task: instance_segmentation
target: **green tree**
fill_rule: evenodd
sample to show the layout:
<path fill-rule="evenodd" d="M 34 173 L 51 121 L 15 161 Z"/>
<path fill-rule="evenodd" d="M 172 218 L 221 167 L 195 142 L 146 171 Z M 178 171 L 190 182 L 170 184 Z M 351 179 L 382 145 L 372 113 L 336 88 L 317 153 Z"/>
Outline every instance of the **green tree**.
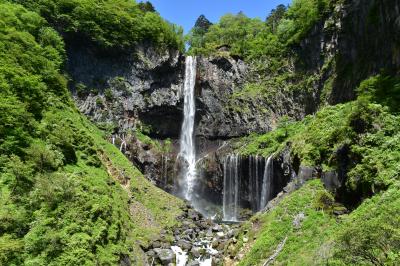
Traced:
<path fill-rule="evenodd" d="M 58 0 L 27 1 L 23 0 L 12 0 L 21 4 L 30 9 L 39 13 L 60 33 L 68 38 L 83 39 L 93 43 L 103 49 L 131 49 L 140 42 L 151 41 L 157 46 L 163 48 L 170 48 L 183 49 L 183 37 L 180 31 L 176 31 L 177 27 L 164 20 L 156 13 L 154 8 L 150 2 L 138 3 L 132 0 L 107 0 L 103 1 L 95 0 L 76 0 L 72 1 Z"/>
<path fill-rule="evenodd" d="M 284 16 L 287 10 L 287 8 L 285 5 L 281 4 L 276 7 L 276 8 L 271 10 L 270 14 L 268 15 L 266 19 L 266 23 L 271 29 L 272 33 L 276 33 L 278 26 L 280 22 Z"/>
<path fill-rule="evenodd" d="M 205 46 L 205 38 L 204 40 L 205 35 L 212 24 L 204 15 L 200 15 L 198 19 L 196 20 L 195 25 L 191 30 L 187 37 L 186 38 L 190 47 L 197 48 L 204 48 Z"/>

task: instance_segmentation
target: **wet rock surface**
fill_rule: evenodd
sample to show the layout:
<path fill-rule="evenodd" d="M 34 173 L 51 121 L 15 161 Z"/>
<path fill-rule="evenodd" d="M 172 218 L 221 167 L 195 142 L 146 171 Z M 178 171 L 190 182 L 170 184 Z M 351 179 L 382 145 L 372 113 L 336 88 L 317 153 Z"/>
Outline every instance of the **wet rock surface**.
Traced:
<path fill-rule="evenodd" d="M 160 234 L 160 238 L 152 243 L 145 251 L 149 263 L 153 262 L 153 265 L 168 265 L 173 259 L 172 263 L 176 263 L 177 256 L 173 251 L 173 247 L 179 247 L 187 257 L 186 265 L 194 266 L 199 265 L 206 260 L 212 261 L 212 265 L 222 265 L 225 247 L 232 241 L 238 230 L 239 224 L 226 224 L 213 222 L 211 219 L 206 218 L 201 214 L 192 209 L 189 205 L 184 210 L 183 214 L 177 218 L 181 225 L 173 229 L 173 240 L 167 240 L 165 236 L 165 231 Z"/>

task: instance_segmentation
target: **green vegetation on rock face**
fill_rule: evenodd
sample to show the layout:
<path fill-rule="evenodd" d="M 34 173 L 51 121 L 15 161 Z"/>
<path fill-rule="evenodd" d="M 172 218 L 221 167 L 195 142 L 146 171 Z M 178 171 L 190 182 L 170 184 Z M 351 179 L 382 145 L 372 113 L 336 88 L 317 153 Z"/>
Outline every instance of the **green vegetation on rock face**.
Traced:
<path fill-rule="evenodd" d="M 400 185 L 398 182 L 386 191 L 378 194 L 369 199 L 365 200 L 362 205 L 345 218 L 339 230 L 335 235 L 335 245 L 333 251 L 333 255 L 330 260 L 330 265 L 397 265 L 400 260 L 400 223 L 398 217 L 400 210 Z"/>
<path fill-rule="evenodd" d="M 300 122 L 291 122 L 284 119 L 276 130 L 262 135 L 251 135 L 240 140 L 236 144 L 238 152 L 246 155 L 251 154 L 257 154 L 268 156 L 274 152 L 278 152 L 288 145 L 291 147 L 292 155 L 300 160 L 302 165 L 313 166 L 321 166 L 323 170 L 339 170 L 341 159 L 337 153 L 341 150 L 346 150 L 346 158 L 348 166 L 348 179 L 346 185 L 349 191 L 360 193 L 362 197 L 367 197 L 380 190 L 384 190 L 398 178 L 400 170 L 399 166 L 400 154 L 398 147 L 400 143 L 400 118 L 390 113 L 389 109 L 373 102 L 372 96 L 389 87 L 382 87 L 381 80 L 394 80 L 387 78 L 382 78 L 378 76 L 367 80 L 360 85 L 360 92 L 366 87 L 371 89 L 366 96 L 362 93 L 356 101 L 323 108 L 314 115 L 308 116 Z M 393 81 L 391 88 L 395 88 L 399 85 Z M 377 102 L 383 102 L 378 97 Z"/>
<path fill-rule="evenodd" d="M 63 38 L 69 42 L 88 42 L 103 50 L 130 49 L 143 42 L 150 42 L 160 48 L 183 49 L 182 30 L 160 18 L 151 4 L 125 0 L 63 0 L 0 1 L 0 265 L 114 265 L 128 256 L 133 265 L 141 265 L 143 260 L 139 245 L 146 246 L 164 230 L 173 228 L 183 205 L 181 201 L 153 186 L 116 147 L 105 140 L 105 134 L 80 115 L 74 106 L 67 89 L 67 78 L 62 72 L 66 57 Z M 400 211 L 400 155 L 399 78 L 381 74 L 362 82 L 358 90 L 358 99 L 352 102 L 326 107 L 296 123 L 288 118 L 280 119 L 275 130 L 265 134 L 252 134 L 236 142 L 236 150 L 244 155 L 256 154 L 268 156 L 286 149 L 305 166 L 316 166 L 323 171 L 344 170 L 347 180 L 339 193 L 357 199 L 348 204 L 352 209 L 350 214 L 334 216 L 336 210 L 344 207 L 334 200 L 346 202 L 346 197 L 337 197 L 324 189 L 320 181 L 314 179 L 297 191 L 287 195 L 272 210 L 256 216 L 244 225 L 238 243 L 227 250 L 244 257 L 240 265 L 260 265 L 272 255 L 280 244 L 285 243 L 276 258 L 276 264 L 309 265 L 315 264 L 348 265 L 395 265 L 400 259 L 400 239 L 398 215 Z M 248 82 L 230 97 L 228 108 L 241 112 L 252 112 L 241 105 L 260 96 L 271 106 L 276 98 L 314 92 L 315 84 L 322 79 L 320 73 L 304 73 L 294 70 L 295 55 L 291 49 L 303 39 L 336 1 L 316 0 L 295 0 L 289 8 L 278 6 L 265 21 L 249 18 L 242 14 L 224 16 L 219 23 L 212 25 L 204 18 L 188 37 L 193 54 L 236 55 L 252 63 Z M 162 152 L 168 152 L 171 141 L 165 141 L 164 147 L 147 136 L 145 127 L 131 133 L 141 142 Z M 104 98 L 98 98 L 97 105 L 104 105 L 114 97 L 112 90 L 104 90 Z M 332 83 L 332 78 L 324 84 L 323 97 L 328 97 Z M 335 64 L 333 59 L 321 66 L 321 72 Z M 86 92 L 83 84 L 77 84 L 77 94 Z M 116 77 L 115 83 L 124 91 L 123 80 Z M 270 110 L 265 107 L 261 113 L 268 115 Z"/>
<path fill-rule="evenodd" d="M 175 218 L 180 212 L 181 202 L 153 186 L 113 145 L 104 140 L 102 133 L 79 114 L 72 103 L 66 85 L 66 79 L 59 71 L 64 61 L 64 45 L 60 36 L 36 13 L 27 10 L 19 5 L 0 2 L 0 113 L 0 265 L 115 265 L 125 256 L 130 257 L 134 265 L 142 265 L 142 260 L 138 244 L 145 245 L 163 229 L 175 225 Z"/>
<path fill-rule="evenodd" d="M 314 0 L 296 0 L 288 7 L 280 5 L 270 13 L 264 22 L 257 18 L 248 18 L 244 13 L 223 15 L 219 22 L 206 28 L 195 26 L 187 36 L 190 46 L 189 53 L 196 54 L 240 58 L 247 62 L 248 72 L 242 86 L 229 98 L 229 105 L 225 107 L 234 112 L 248 115 L 255 98 L 264 106 L 263 114 L 272 119 L 273 113 L 299 115 L 295 118 L 299 118 L 303 115 L 300 110 L 291 110 L 297 108 L 302 109 L 306 113 L 312 113 L 329 98 L 333 83 L 323 86 L 328 75 L 331 75 L 330 71 L 335 68 L 335 61 L 330 54 L 320 54 L 321 58 L 312 53 L 307 44 L 313 45 L 313 32 L 320 33 L 323 21 L 340 1 Z M 306 37 L 312 38 L 303 43 Z M 312 61 L 312 66 L 308 65 L 308 61 Z"/>
<path fill-rule="evenodd" d="M 275 131 L 260 135 L 251 135 L 237 141 L 236 145 L 238 153 L 247 154 L 259 154 L 265 156 L 282 151 L 285 147 L 290 147 L 291 157 L 299 159 L 302 165 L 318 166 L 325 170 L 346 171 L 346 182 L 336 197 L 345 203 L 349 203 L 353 209 L 350 214 L 338 216 L 336 220 L 331 214 L 336 204 L 332 195 L 324 191 L 318 181 L 313 181 L 294 193 L 288 195 L 269 212 L 257 216 L 243 227 L 242 237 L 252 239 L 256 236 L 254 243 L 245 244 L 241 242 L 230 250 L 238 254 L 248 251 L 240 265 L 260 265 L 272 255 L 286 236 L 287 240 L 284 247 L 277 257 L 275 263 L 279 265 L 395 265 L 400 257 L 400 224 L 398 220 L 400 192 L 399 182 L 400 178 L 400 117 L 395 115 L 398 111 L 396 101 L 399 82 L 397 78 L 379 75 L 363 81 L 358 90 L 359 96 L 356 101 L 323 108 L 313 116 L 308 116 L 302 121 L 292 122 L 284 118 Z M 305 213 L 305 218 L 300 229 L 294 229 L 293 221 L 298 213 Z M 342 170 L 343 163 L 348 166 Z"/>
<path fill-rule="evenodd" d="M 282 250 L 274 261 L 278 265 L 323 265 L 327 255 L 325 249 L 329 249 L 329 243 L 338 227 L 336 219 L 322 210 L 318 210 L 314 207 L 314 203 L 317 199 L 317 195 L 325 191 L 321 183 L 317 180 L 313 180 L 300 189 L 285 197 L 274 209 L 269 212 L 255 216 L 242 227 L 242 233 L 239 238 L 239 244 L 237 247 L 243 246 L 235 251 L 244 255 L 244 257 L 238 265 L 262 265 L 269 257 L 273 255 L 279 244 L 287 238 Z M 243 238 L 247 238 L 249 242 L 243 244 Z"/>
<path fill-rule="evenodd" d="M 394 113 L 399 114 L 400 110 L 400 104 L 399 106 L 400 98 L 400 77 L 393 77 L 381 74 L 370 78 L 362 82 L 358 89 L 358 93 L 363 97 L 369 100 L 380 104 L 388 107 L 390 112 Z"/>
<path fill-rule="evenodd" d="M 108 0 L 104 1 L 92 0 L 74 0 L 70 1 L 58 0 L 42 0 L 38 1 L 34 0 L 13 0 L 13 2 L 20 3 L 29 9 L 37 12 L 41 15 L 59 32 L 71 40 L 75 41 L 82 39 L 93 42 L 102 48 L 119 48 L 123 49 L 130 48 L 141 42 L 151 42 L 157 46 L 164 48 L 174 48 L 183 50 L 184 46 L 183 41 L 183 32 L 182 28 L 166 21 L 161 18 L 159 14 L 154 11 L 149 4 L 137 3 L 133 0 Z"/>
<path fill-rule="evenodd" d="M 257 215 L 243 225 L 236 246 L 229 249 L 232 253 L 244 256 L 239 265 L 261 265 L 276 252 L 277 248 L 286 239 L 282 249 L 275 258 L 274 264 L 279 265 L 396 265 L 400 257 L 400 240 L 398 214 L 400 210 L 400 184 L 394 185 L 384 192 L 379 193 L 370 199 L 366 200 L 355 210 L 350 214 L 337 217 L 321 208 L 317 208 L 320 204 L 320 195 L 329 194 L 323 187 L 319 180 L 314 180 L 307 183 L 297 191 L 285 196 L 283 200 L 273 209 L 265 213 Z M 244 243 L 243 239 L 248 239 Z"/>
<path fill-rule="evenodd" d="M 305 124 L 301 122 L 294 122 L 286 117 L 281 119 L 276 129 L 266 134 L 251 134 L 247 136 L 240 139 L 234 144 L 236 151 L 243 155 L 255 155 L 253 154 L 261 155 L 267 157 L 276 152 L 281 150 L 285 146 L 288 139 L 290 137 L 302 130 L 304 130 Z"/>

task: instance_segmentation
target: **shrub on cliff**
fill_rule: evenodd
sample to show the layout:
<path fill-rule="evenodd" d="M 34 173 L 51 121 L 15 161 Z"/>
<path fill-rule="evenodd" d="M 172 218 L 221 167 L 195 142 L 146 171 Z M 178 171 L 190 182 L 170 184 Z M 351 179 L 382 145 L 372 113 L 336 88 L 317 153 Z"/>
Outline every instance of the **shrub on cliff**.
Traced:
<path fill-rule="evenodd" d="M 379 194 L 367 200 L 347 218 L 339 231 L 335 241 L 336 242 L 334 255 L 328 265 L 397 265 L 400 259 L 400 236 L 398 215 L 400 212 L 400 189 L 399 184 L 392 186 L 388 191 Z"/>

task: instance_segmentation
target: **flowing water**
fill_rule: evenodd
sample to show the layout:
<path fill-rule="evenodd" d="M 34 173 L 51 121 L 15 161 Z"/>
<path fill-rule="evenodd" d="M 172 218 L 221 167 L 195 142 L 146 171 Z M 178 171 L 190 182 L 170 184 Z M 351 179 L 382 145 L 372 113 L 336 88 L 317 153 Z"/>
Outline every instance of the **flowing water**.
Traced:
<path fill-rule="evenodd" d="M 166 188 L 168 184 L 168 169 L 169 159 L 168 155 L 161 154 L 161 178 L 163 187 Z"/>
<path fill-rule="evenodd" d="M 188 260 L 188 256 L 186 251 L 185 253 L 180 247 L 176 246 L 172 246 L 171 248 L 174 253 L 176 257 L 176 266 L 185 266 Z"/>
<path fill-rule="evenodd" d="M 192 201 L 193 193 L 197 174 L 196 173 L 196 156 L 194 138 L 195 107 L 195 93 L 194 93 L 196 77 L 196 57 L 187 56 L 186 59 L 185 66 L 184 97 L 184 118 L 181 131 L 180 146 L 180 157 L 184 160 L 183 171 L 183 195 L 187 200 Z"/>
<path fill-rule="evenodd" d="M 263 180 L 261 196 L 261 200 L 260 207 L 262 209 L 266 206 L 271 196 L 272 183 L 273 179 L 273 157 L 272 155 L 268 157 L 268 158 L 265 165 Z"/>
<path fill-rule="evenodd" d="M 240 170 L 241 167 L 240 162 L 241 160 L 240 155 L 235 154 L 227 156 L 224 160 L 224 168 L 223 166 L 224 174 L 223 201 L 223 221 L 237 221 L 238 214 L 239 196 L 239 185 L 241 173 Z"/>
<path fill-rule="evenodd" d="M 223 163 L 224 186 L 223 189 L 223 220 L 229 222 L 234 222 L 238 221 L 239 216 L 239 211 L 241 208 L 242 201 L 248 201 L 247 206 L 250 206 L 254 213 L 263 209 L 271 198 L 273 191 L 273 157 L 266 158 L 257 155 L 244 158 L 237 154 L 232 154 L 225 157 Z"/>
<path fill-rule="evenodd" d="M 264 163 L 265 159 L 261 156 L 257 155 L 253 156 L 254 155 L 250 155 L 248 159 L 248 177 L 249 181 L 248 183 L 249 197 L 251 205 L 253 212 L 256 212 L 260 210 L 261 206 L 261 196 L 262 182 L 262 178 Z"/>
<path fill-rule="evenodd" d="M 196 246 L 202 247 L 204 251 L 204 254 L 199 257 L 194 259 L 198 264 L 196 265 L 203 266 L 212 266 L 212 257 L 218 254 L 218 251 L 212 248 L 210 242 L 211 241 L 207 241 L 203 240 L 193 244 Z M 176 246 L 171 246 L 171 249 L 174 253 L 176 258 L 175 260 L 176 266 L 186 266 L 189 259 L 188 253 L 182 250 L 180 247 Z"/>
<path fill-rule="evenodd" d="M 195 188 L 197 176 L 196 167 L 196 153 L 194 137 L 195 109 L 196 58 L 188 56 L 186 59 L 184 89 L 183 88 L 184 104 L 184 117 L 181 132 L 179 157 L 182 161 L 182 173 L 183 181 L 181 187 L 182 196 L 196 206 Z M 242 157 L 236 153 L 226 156 L 223 162 L 224 181 L 223 194 L 223 220 L 227 222 L 238 222 L 241 197 L 241 184 L 243 176 L 247 170 L 241 169 L 244 167 L 247 169 L 247 164 L 242 163 Z M 273 173 L 273 161 L 272 156 L 266 160 L 260 156 L 251 156 L 249 158 L 248 175 L 245 177 L 249 179 L 248 187 L 249 195 L 253 211 L 258 211 L 264 208 L 270 198 Z M 219 252 L 212 249 L 209 242 L 193 243 L 206 250 L 206 256 L 202 256 L 196 259 L 201 266 L 206 266 L 211 265 L 212 257 Z M 176 256 L 176 265 L 186 265 L 189 258 L 187 253 L 177 246 L 171 247 Z M 168 159 L 163 157 L 163 172 L 167 167 Z"/>

